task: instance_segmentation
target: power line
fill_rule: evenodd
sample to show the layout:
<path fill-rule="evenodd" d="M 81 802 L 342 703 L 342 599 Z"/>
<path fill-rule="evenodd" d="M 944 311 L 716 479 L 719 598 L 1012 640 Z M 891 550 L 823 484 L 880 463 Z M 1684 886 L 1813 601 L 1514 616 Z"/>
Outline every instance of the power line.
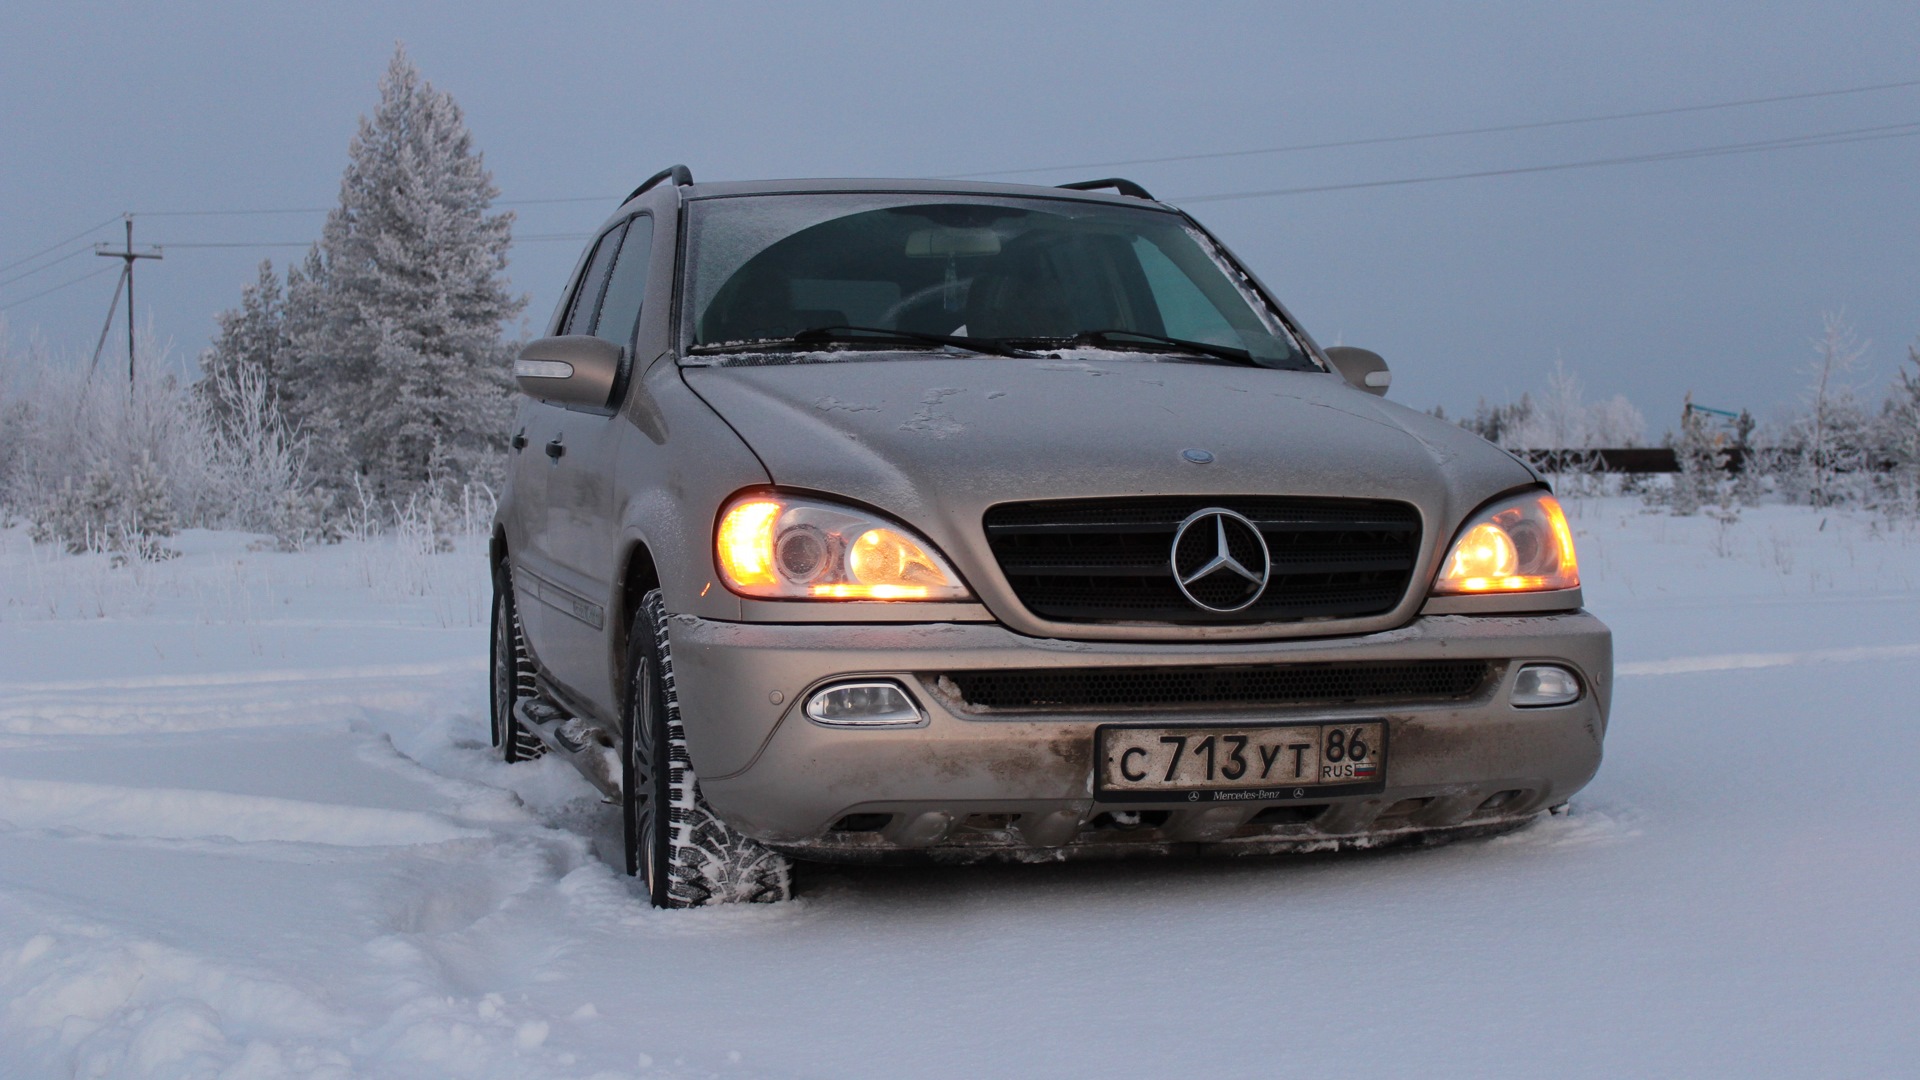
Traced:
<path fill-rule="evenodd" d="M 947 175 L 938 179 L 957 179 L 1225 159 L 1297 151 L 1354 147 L 1528 130 L 1682 114 L 1920 87 L 1920 78 L 1836 89 L 1540 121 L 1221 152 L 1118 160 Z M 1892 124 L 1886 128 L 1819 133 L 1782 139 L 1532 166 L 1338 184 L 1315 185 L 1186 197 L 1182 202 L 1206 202 L 1394 186 L 1679 159 L 1901 137 L 1912 132 L 1854 138 L 1849 136 L 1909 126 Z M 333 207 L 290 207 L 261 209 L 142 211 L 149 217 L 262 216 L 329 212 Z M 311 246 L 311 240 L 262 242 L 184 242 L 165 245 L 180 248 L 286 248 Z M 116 219 L 111 217 L 65 240 L 1 267 L 0 273 L 22 266 L 91 234 Z M 609 196 L 603 195 L 496 200 L 502 206 L 605 202 Z M 588 233 L 516 236 L 515 243 L 585 239 Z M 0 282 L 2 287 L 81 254 L 76 251 L 35 269 Z"/>
<path fill-rule="evenodd" d="M 1907 79 L 1893 83 L 1874 83 L 1864 86 L 1842 86 L 1833 90 L 1818 90 L 1702 104 L 1571 117 L 1419 133 L 1291 144 L 1246 150 L 1223 150 L 1209 154 L 1178 154 L 1156 158 L 1130 158 L 1113 161 L 1082 161 L 1073 165 L 1040 165 L 980 173 L 951 173 L 932 179 L 978 179 L 982 177 L 1006 177 L 1082 169 L 1115 169 L 1124 165 L 1163 165 L 1180 161 L 1210 161 L 1312 150 L 1326 150 L 1472 135 L 1488 135 L 1633 119 L 1739 108 L 1877 92 L 1920 86 L 1920 79 Z M 263 217 L 280 213 L 327 213 L 331 206 L 292 206 L 288 208 L 250 209 L 152 209 L 142 212 L 143 217 Z M 103 229 L 120 216 L 116 215 L 50 246 L 0 267 L 3 274 Z M 499 206 L 547 206 L 577 202 L 605 202 L 609 196 L 594 193 L 589 196 L 560 196 L 556 198 L 511 198 L 494 202 Z M 302 242 L 259 242 L 226 246 L 256 246 L 260 248 L 292 248 L 306 245 Z M 1466 179 L 1483 173 L 1464 173 L 1458 177 L 1433 177 L 1437 179 Z M 1296 194 L 1293 188 L 1277 188 L 1278 194 Z M 1426 178 L 1391 183 L 1430 183 Z M 1256 198 L 1252 191 L 1232 198 Z M 1384 181 L 1356 186 L 1389 186 Z M 216 244 L 175 244 L 175 246 L 212 246 Z M 1230 196 L 1201 196 L 1215 201 Z M 1489 171 L 1483 175 L 1506 175 L 1500 171 Z M 1557 165 L 1557 167 L 1587 167 L 1583 165 Z M 1313 190 L 1339 190 L 1335 188 L 1313 188 Z M 1525 171 L 1547 171 L 1545 167 Z M 522 236 L 521 240 L 535 240 L 530 236 Z"/>
<path fill-rule="evenodd" d="M 0 307 L 0 311 L 7 311 L 68 287 L 110 272 L 117 272 L 119 268 L 108 266 L 90 272 L 22 299 L 15 301 Z"/>
<path fill-rule="evenodd" d="M 314 245 L 317 241 L 311 239 L 298 241 L 270 242 L 163 242 L 159 246 L 168 249 L 270 248 L 291 247 L 308 247 Z"/>
<path fill-rule="evenodd" d="M 1344 148 L 1530 130 L 1693 113 L 1920 87 L 1920 78 L 1859 86 L 1734 100 L 1508 124 L 1229 151 L 1018 168 L 944 175 L 932 179 L 968 179 L 1052 172 L 1225 159 L 1300 151 Z M 304 207 L 255 210 L 178 210 L 145 212 L 147 216 L 217 216 L 325 213 L 331 207 Z M 534 205 L 606 201 L 607 195 L 496 200 L 496 206 Z"/>
<path fill-rule="evenodd" d="M 312 240 L 295 241 L 205 242 L 164 242 L 159 246 L 170 249 L 276 248 L 312 246 L 316 241 Z M 578 240 L 590 238 L 593 233 L 580 232 L 576 233 L 536 234 L 513 237 L 513 243 L 567 240 Z"/>
<path fill-rule="evenodd" d="M 87 252 L 87 248 L 81 247 L 59 258 L 0 281 L 0 288 L 5 286 L 50 269 Z"/>
<path fill-rule="evenodd" d="M 1388 187 L 1666 161 L 1756 153 L 1907 137 L 1920 135 L 1920 121 L 1822 132 L 1738 143 L 1712 145 L 1605 158 L 1434 175 L 1174 197 L 1169 202 L 1192 203 L 1231 201 L 1278 196 Z M 165 242 L 163 248 L 191 249 L 303 248 L 312 246 L 313 240 L 213 242 Z M 584 240 L 592 237 L 590 231 L 516 236 L 513 243 Z M 37 269 L 0 282 L 3 286 L 84 252 L 84 248 Z M 546 201 L 604 201 L 599 197 Z"/>
<path fill-rule="evenodd" d="M 121 215 L 116 214 L 68 238 L 32 254 L 0 267 L 0 273 L 6 272 L 67 245 L 84 239 L 91 234 L 120 219 Z"/>
<path fill-rule="evenodd" d="M 1228 201 L 1288 195 L 1397 186 L 1653 162 L 1776 151 L 1920 135 L 1920 122 L 1807 134 L 1776 139 L 1587 160 L 1436 175 L 1180 197 L 1170 200 L 1186 204 Z"/>
<path fill-rule="evenodd" d="M 295 207 L 256 209 L 164 210 L 135 212 L 137 216 L 154 217 L 256 216 L 263 216 L 326 213 L 337 207 L 320 206 L 316 207 Z M 493 206 L 516 206 L 609 201 L 610 196 L 602 194 L 589 196 L 507 199 L 494 200 Z"/>
<path fill-rule="evenodd" d="M 1576 161 L 1423 176 L 1175 197 L 1166 201 L 1184 203 L 1222 202 L 1278 196 L 1411 185 L 1468 179 L 1486 178 L 1753 153 L 1908 137 L 1920 134 L 1920 121 L 1820 132 L 1764 140 L 1683 148 L 1672 150 Z M 312 241 L 277 242 L 178 242 L 161 245 L 174 248 L 261 248 L 310 246 Z M 591 232 L 522 235 L 513 239 L 515 243 L 590 239 Z"/>
<path fill-rule="evenodd" d="M 1720 110 L 1904 89 L 1920 86 L 1920 78 L 1842 88 L 1501 125 L 1495 125 L 1207 153 L 1113 160 L 941 175 L 935 179 L 963 179 L 1225 159 L 1300 151 L 1344 148 L 1530 130 Z M 142 217 L 262 216 L 325 213 L 334 207 L 313 206 L 251 209 L 158 210 L 138 212 Z M 517 206 L 602 202 L 610 198 L 604 194 L 593 195 L 496 200 L 495 205 Z M 116 220 L 110 218 L 68 239 L 0 268 L 1 274 L 79 239 Z M 296 246 L 290 241 L 253 244 L 262 247 Z"/>
<path fill-rule="evenodd" d="M 1356 147 L 1485 134 L 1503 133 L 1631 119 L 1682 114 L 1892 90 L 1920 86 L 1920 79 L 1855 87 L 1700 104 L 1501 125 L 1454 129 L 1410 134 L 1286 145 L 1264 148 L 1035 167 L 945 175 L 935 179 L 969 179 L 1076 170 L 1085 170 L 1224 159 L 1302 151 Z"/>
<path fill-rule="evenodd" d="M 176 210 L 147 210 L 138 212 L 138 216 L 147 217 L 243 216 L 255 216 L 284 215 L 327 212 L 334 207 L 300 207 L 294 208 L 242 209 Z"/>

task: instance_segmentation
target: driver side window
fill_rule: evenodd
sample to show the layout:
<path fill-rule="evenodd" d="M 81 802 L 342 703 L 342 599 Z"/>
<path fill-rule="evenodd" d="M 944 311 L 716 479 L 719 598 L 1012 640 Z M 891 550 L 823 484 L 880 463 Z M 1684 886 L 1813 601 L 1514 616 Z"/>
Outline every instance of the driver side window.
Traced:
<path fill-rule="evenodd" d="M 623 223 L 603 236 L 595 248 L 559 333 L 593 335 L 631 349 L 645 293 L 651 252 L 652 219 L 642 215 Z"/>
<path fill-rule="evenodd" d="M 598 315 L 588 332 L 632 350 L 638 321 L 646 291 L 652 244 L 652 218 L 641 216 L 630 220 L 625 230 L 601 300 Z"/>
<path fill-rule="evenodd" d="M 596 246 L 568 309 L 567 315 L 558 332 L 563 335 L 590 334 L 606 286 L 608 274 L 625 228 L 624 223 L 603 236 Z"/>

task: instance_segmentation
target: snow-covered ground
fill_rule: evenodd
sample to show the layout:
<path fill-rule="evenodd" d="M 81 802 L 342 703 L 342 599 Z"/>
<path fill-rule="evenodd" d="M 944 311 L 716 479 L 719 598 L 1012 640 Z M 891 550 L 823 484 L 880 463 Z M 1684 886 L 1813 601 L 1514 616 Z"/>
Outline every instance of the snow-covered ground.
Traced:
<path fill-rule="evenodd" d="M 33 548 L 17 527 L 0 539 L 0 1077 L 294 1077 L 1893 1076 L 1920 1070 L 1920 536 L 1855 513 L 1767 507 L 1732 523 L 1648 515 L 1619 499 L 1573 503 L 1591 606 L 1615 627 L 1620 674 L 1606 766 L 1570 812 L 1506 837 L 1430 850 L 1291 859 L 920 870 L 813 870 L 794 904 L 673 913 L 648 910 L 614 867 L 616 816 L 562 763 L 502 766 L 485 745 L 485 579 L 477 544 L 440 556 L 354 543 L 295 555 L 250 550 L 245 536 L 188 534 L 178 561 L 122 568 Z"/>

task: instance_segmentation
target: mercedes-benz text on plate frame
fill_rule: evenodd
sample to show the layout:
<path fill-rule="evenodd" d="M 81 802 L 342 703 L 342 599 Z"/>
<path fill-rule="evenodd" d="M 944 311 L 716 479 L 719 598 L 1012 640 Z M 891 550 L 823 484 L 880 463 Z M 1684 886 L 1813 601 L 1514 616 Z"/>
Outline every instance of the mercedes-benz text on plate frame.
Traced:
<path fill-rule="evenodd" d="M 1126 802 L 1144 800 L 1239 801 L 1368 794 L 1385 789 L 1388 727 L 1383 720 L 1343 721 L 1335 723 L 1172 728 L 1105 725 L 1097 730 L 1099 768 L 1096 799 Z"/>
<path fill-rule="evenodd" d="M 1573 527 L 1541 475 L 1470 431 L 1389 401 L 1386 360 L 1361 348 L 1319 346 L 1245 264 L 1194 218 L 1125 180 L 1055 187 L 915 180 L 696 182 L 674 166 L 635 189 L 586 244 L 548 325 L 517 357 L 518 404 L 493 540 L 492 737 L 508 763 L 553 753 L 621 805 L 625 863 L 649 901 L 664 906 L 784 899 L 806 883 L 792 860 L 873 863 L 1324 851 L 1513 829 L 1566 802 L 1598 769 L 1612 691 L 1611 632 L 1584 608 Z M 1462 311 L 1449 332 L 1472 334 L 1472 313 Z"/>

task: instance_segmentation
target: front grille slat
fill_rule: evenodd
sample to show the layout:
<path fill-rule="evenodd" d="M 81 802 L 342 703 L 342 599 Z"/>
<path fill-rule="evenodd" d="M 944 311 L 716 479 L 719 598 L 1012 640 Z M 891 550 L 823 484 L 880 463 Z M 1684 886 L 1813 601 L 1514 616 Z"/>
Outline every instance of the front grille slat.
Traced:
<path fill-rule="evenodd" d="M 1066 712 L 1123 708 L 1197 709 L 1259 708 L 1462 701 L 1478 696 L 1498 672 L 1496 663 L 1482 660 L 1435 660 L 1186 667 L 1037 669 L 952 672 L 934 677 L 935 683 L 974 711 Z"/>
<path fill-rule="evenodd" d="M 1420 548 L 1421 522 L 1413 506 L 1374 500 L 1239 496 L 1182 496 L 1074 500 L 1001 505 L 988 510 L 984 523 L 990 546 L 1020 601 L 1041 618 L 1080 622 L 1268 623 L 1369 616 L 1391 611 L 1407 592 Z M 1171 545 L 1179 524 L 1195 511 L 1216 506 L 1243 515 L 1259 529 L 1270 553 L 1272 574 L 1261 597 L 1243 610 L 1221 613 L 1196 606 L 1178 590 L 1171 568 Z"/>

